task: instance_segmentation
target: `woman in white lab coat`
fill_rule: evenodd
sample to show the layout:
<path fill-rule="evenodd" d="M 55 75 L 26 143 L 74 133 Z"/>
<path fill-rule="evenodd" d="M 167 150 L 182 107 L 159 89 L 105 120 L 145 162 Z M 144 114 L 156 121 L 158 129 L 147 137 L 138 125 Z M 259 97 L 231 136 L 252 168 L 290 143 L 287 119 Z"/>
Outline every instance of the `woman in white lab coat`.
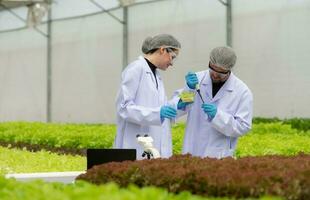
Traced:
<path fill-rule="evenodd" d="M 237 58 L 233 50 L 228 47 L 217 47 L 210 52 L 209 69 L 198 73 L 187 73 L 186 78 L 187 85 L 183 90 L 190 90 L 196 93 L 194 101 L 191 105 L 186 105 L 180 100 L 177 108 L 182 112 L 188 113 L 186 131 L 183 148 L 183 153 L 189 153 L 195 156 L 218 158 L 230 157 L 234 155 L 234 151 L 239 137 L 247 133 L 251 128 L 252 123 L 253 97 L 251 92 L 244 82 L 243 82 L 233 74 L 231 70 L 235 63 Z M 201 99 L 197 91 L 194 91 L 198 84 L 200 87 Z"/>
<path fill-rule="evenodd" d="M 146 38 L 142 46 L 142 51 L 144 55 L 139 57 L 138 59 L 127 66 L 122 73 L 121 84 L 118 94 L 116 103 L 117 115 L 117 133 L 114 144 L 114 148 L 133 148 L 137 150 L 137 159 L 142 159 L 143 148 L 137 142 L 136 136 L 146 134 L 154 139 L 153 145 L 158 150 L 162 157 L 170 157 L 172 154 L 172 143 L 170 127 L 170 120 L 176 116 L 176 109 L 167 102 L 164 86 L 159 70 L 165 71 L 168 67 L 173 65 L 173 61 L 178 54 L 181 47 L 180 43 L 172 36 L 167 34 L 161 34 L 153 37 Z"/>

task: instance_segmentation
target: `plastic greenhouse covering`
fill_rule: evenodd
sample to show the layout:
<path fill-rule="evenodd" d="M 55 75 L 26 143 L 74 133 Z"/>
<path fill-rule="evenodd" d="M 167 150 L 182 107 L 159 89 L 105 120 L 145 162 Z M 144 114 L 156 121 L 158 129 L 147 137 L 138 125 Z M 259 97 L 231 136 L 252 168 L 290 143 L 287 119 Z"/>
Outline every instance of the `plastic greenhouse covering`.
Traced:
<path fill-rule="evenodd" d="M 169 99 L 175 90 L 184 86 L 184 75 L 189 71 L 199 71 L 207 69 L 209 60 L 208 56 L 212 48 L 226 45 L 226 11 L 225 0 L 138 0 L 128 7 L 127 36 L 127 49 L 124 50 L 124 10 L 117 0 L 54 0 L 51 6 L 52 18 L 50 33 L 48 32 L 47 15 L 43 18 L 43 23 L 35 29 L 26 27 L 28 7 L 24 6 L 8 10 L 0 7 L 0 121 L 47 121 L 48 103 L 50 106 L 51 122 L 104 123 L 115 123 L 115 100 L 120 81 L 121 72 L 125 65 L 123 61 L 124 52 L 128 53 L 128 62 L 135 60 L 141 53 L 141 44 L 146 37 L 161 33 L 173 34 L 182 43 L 182 49 L 174 65 L 166 71 L 161 73 L 165 84 L 166 92 Z M 310 77 L 309 37 L 310 33 L 310 0 L 275 0 L 271 1 L 251 0 L 232 0 L 232 45 L 238 57 L 233 73 L 247 84 L 254 94 L 254 116 L 287 118 L 294 117 L 310 117 Z"/>

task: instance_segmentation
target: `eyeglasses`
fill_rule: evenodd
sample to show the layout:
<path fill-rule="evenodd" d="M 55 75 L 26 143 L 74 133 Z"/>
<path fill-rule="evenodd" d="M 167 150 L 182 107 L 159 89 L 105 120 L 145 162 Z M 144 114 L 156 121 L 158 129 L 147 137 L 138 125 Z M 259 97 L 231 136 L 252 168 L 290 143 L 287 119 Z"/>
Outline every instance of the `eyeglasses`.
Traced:
<path fill-rule="evenodd" d="M 177 55 L 171 48 L 166 48 L 167 54 L 168 52 L 171 56 L 172 60 L 176 59 Z"/>
<path fill-rule="evenodd" d="M 230 70 L 225 72 L 222 72 L 218 71 L 211 66 L 209 61 L 209 67 L 210 71 L 211 71 L 217 74 L 220 78 L 224 78 L 228 75 L 229 75 L 231 71 Z"/>

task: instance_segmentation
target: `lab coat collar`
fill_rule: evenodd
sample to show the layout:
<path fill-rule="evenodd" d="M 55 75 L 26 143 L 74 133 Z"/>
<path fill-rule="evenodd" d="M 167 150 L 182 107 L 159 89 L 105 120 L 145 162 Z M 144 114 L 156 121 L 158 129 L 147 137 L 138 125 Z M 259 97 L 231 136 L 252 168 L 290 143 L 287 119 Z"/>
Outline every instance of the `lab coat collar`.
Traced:
<path fill-rule="evenodd" d="M 152 72 L 147 62 L 143 56 L 139 56 L 139 61 L 140 59 L 143 63 L 143 67 L 144 66 L 147 73 L 152 73 Z"/>
<path fill-rule="evenodd" d="M 226 91 L 228 92 L 232 92 L 234 88 L 233 86 L 234 84 L 235 78 L 236 80 L 234 73 L 233 75 L 232 71 L 229 77 L 225 83 L 215 96 L 216 97 L 212 98 L 212 81 L 210 75 L 209 70 L 206 70 L 204 77 L 201 82 L 201 84 L 205 86 L 207 89 L 207 95 L 213 100 L 211 101 L 216 101 L 222 97 Z"/>
<path fill-rule="evenodd" d="M 139 56 L 139 58 L 137 58 L 143 62 L 143 66 L 145 67 L 146 73 L 150 73 L 153 74 L 153 73 L 144 57 L 143 56 Z M 157 68 L 155 72 L 158 79 L 161 80 L 161 77 L 158 69 Z"/>
<path fill-rule="evenodd" d="M 233 86 L 235 79 L 235 75 L 231 72 L 230 76 L 229 77 L 223 86 L 224 89 L 231 92 L 231 90 L 232 92 L 234 88 Z"/>

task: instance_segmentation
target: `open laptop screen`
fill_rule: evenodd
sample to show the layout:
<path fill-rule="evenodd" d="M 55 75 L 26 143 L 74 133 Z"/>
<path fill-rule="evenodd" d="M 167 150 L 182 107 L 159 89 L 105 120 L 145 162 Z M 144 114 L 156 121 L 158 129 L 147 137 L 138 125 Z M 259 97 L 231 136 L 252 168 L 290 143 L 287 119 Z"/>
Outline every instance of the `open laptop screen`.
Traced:
<path fill-rule="evenodd" d="M 127 160 L 136 160 L 136 149 L 87 149 L 87 169 L 90 169 L 92 166 L 101 164 L 116 161 L 114 162 L 119 162 Z"/>

